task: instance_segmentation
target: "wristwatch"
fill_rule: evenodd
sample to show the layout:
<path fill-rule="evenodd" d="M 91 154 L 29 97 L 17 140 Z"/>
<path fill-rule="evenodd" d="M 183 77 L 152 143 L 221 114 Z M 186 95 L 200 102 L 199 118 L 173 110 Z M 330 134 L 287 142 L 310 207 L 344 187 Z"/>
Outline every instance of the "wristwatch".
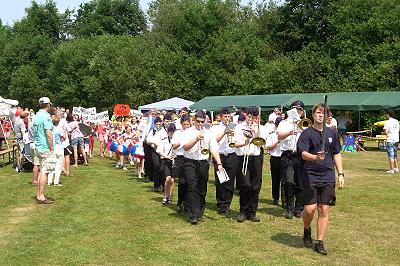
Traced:
<path fill-rule="evenodd" d="M 339 175 L 337 176 L 343 176 L 344 178 L 344 173 L 342 172 L 337 174 Z"/>

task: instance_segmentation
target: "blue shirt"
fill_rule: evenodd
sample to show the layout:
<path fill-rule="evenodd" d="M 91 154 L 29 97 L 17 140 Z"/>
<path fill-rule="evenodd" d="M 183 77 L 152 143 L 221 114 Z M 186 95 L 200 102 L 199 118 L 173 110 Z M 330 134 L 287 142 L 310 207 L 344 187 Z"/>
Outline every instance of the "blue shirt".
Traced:
<path fill-rule="evenodd" d="M 47 139 L 46 130 L 48 129 L 52 130 L 53 126 L 51 118 L 49 113 L 42 109 L 35 115 L 35 116 L 33 120 L 33 131 L 34 143 L 35 147 L 39 152 L 43 152 L 50 151 L 50 147 L 48 141 L 47 143 Z"/>
<path fill-rule="evenodd" d="M 61 126 L 57 126 L 53 128 L 53 142 L 55 147 L 63 148 L 62 147 L 62 138 L 64 135 L 64 130 Z"/>
<path fill-rule="evenodd" d="M 324 149 L 325 153 L 325 159 L 322 161 L 306 161 L 301 159 L 300 164 L 300 176 L 305 184 L 335 184 L 334 161 L 333 159 L 334 155 L 340 153 L 341 148 L 339 142 L 338 135 L 335 129 L 331 128 L 325 128 L 325 145 Z M 300 155 L 304 150 L 305 151 L 315 155 L 322 150 L 322 132 L 311 127 L 304 130 L 301 134 L 297 143 L 297 149 Z"/>

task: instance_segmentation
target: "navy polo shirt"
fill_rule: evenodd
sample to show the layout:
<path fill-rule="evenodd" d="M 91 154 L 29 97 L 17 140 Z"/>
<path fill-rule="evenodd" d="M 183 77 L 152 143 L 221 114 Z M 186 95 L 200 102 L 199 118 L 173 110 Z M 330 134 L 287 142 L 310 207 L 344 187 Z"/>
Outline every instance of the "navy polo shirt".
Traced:
<path fill-rule="evenodd" d="M 300 174 L 301 178 L 305 184 L 335 184 L 335 178 L 333 155 L 340 153 L 341 149 L 337 133 L 335 129 L 327 127 L 325 130 L 325 159 L 322 161 L 306 161 L 301 158 L 300 165 Z M 297 151 L 301 154 L 304 150 L 315 155 L 322 150 L 322 132 L 311 127 L 304 130 L 301 134 L 297 143 Z"/>

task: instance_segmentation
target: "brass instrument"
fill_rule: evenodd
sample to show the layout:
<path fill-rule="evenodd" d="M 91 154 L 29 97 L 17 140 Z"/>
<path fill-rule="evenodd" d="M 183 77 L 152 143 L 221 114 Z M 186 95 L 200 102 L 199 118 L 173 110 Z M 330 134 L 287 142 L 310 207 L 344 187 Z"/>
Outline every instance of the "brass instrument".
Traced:
<path fill-rule="evenodd" d="M 229 133 L 227 134 L 228 142 L 228 146 L 231 148 L 235 148 L 235 143 L 233 139 L 233 133 Z M 235 124 L 234 123 L 230 123 L 227 125 L 226 126 L 225 130 L 230 129 L 228 130 L 232 130 L 235 126 Z"/>
<path fill-rule="evenodd" d="M 266 142 L 264 138 L 260 137 L 260 128 L 261 112 L 261 107 L 259 107 L 259 111 L 258 124 L 258 128 L 256 136 L 252 139 L 251 143 L 256 146 L 259 147 L 264 146 Z"/>
<path fill-rule="evenodd" d="M 209 154 L 209 150 L 204 141 L 204 130 L 201 130 L 202 140 L 201 138 L 199 142 L 200 144 L 201 150 L 201 154 L 203 155 L 207 155 Z"/>
<path fill-rule="evenodd" d="M 291 138 L 291 151 L 294 152 L 296 151 L 297 139 L 298 128 L 302 130 L 302 131 L 309 127 L 311 127 L 313 123 L 311 120 L 306 117 L 306 112 L 304 109 L 304 118 L 299 120 L 297 123 L 295 119 L 293 122 L 293 132 L 297 134 L 293 134 Z"/>

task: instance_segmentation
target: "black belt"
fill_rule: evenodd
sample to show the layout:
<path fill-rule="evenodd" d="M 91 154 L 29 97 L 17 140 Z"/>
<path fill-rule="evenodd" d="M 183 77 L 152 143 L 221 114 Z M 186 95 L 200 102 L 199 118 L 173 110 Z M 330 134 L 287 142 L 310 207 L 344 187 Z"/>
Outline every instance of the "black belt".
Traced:
<path fill-rule="evenodd" d="M 220 157 L 226 157 L 231 156 L 237 153 L 233 152 L 231 153 L 226 154 L 220 153 Z"/>
<path fill-rule="evenodd" d="M 185 161 L 196 163 L 205 162 L 209 161 L 205 159 L 201 160 L 197 160 L 191 159 L 185 157 Z"/>

